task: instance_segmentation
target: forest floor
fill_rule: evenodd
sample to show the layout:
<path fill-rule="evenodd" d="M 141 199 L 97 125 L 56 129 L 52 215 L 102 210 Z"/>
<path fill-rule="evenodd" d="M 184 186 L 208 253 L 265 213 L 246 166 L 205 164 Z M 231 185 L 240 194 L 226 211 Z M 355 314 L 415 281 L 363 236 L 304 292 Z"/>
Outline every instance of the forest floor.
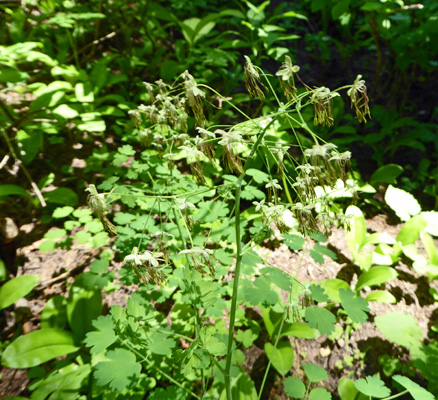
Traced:
<path fill-rule="evenodd" d="M 394 266 L 399 276 L 385 285 L 385 289 L 392 293 L 397 300 L 397 304 L 370 303 L 370 319 L 357 330 L 352 330 L 348 338 L 343 336 L 331 342 L 326 335 L 314 340 L 292 339 L 292 344 L 295 350 L 294 371 L 299 371 L 299 365 L 308 362 L 319 364 L 327 370 L 329 378 L 322 383 L 333 395 L 333 399 L 337 398 L 337 383 L 341 377 L 348 376 L 353 379 L 372 374 L 381 370 L 377 359 L 384 354 L 406 361 L 410 358 L 407 352 L 387 341 L 373 323 L 374 317 L 392 311 L 398 311 L 412 315 L 417 319 L 425 337 L 429 329 L 427 324 L 437 319 L 438 312 L 436 304 L 428 291 L 428 284 L 425 278 L 417 275 L 412 268 L 401 262 Z M 30 236 L 26 236 L 28 244 L 17 249 L 18 275 L 29 274 L 41 275 L 41 279 L 32 299 L 20 301 L 16 306 L 14 312 L 9 311 L 5 313 L 6 321 L 2 334 L 3 338 L 11 337 L 17 326 L 17 315 L 20 319 L 25 333 L 39 328 L 40 315 L 47 300 L 56 295 L 67 295 L 68 287 L 78 274 L 86 270 L 97 255 L 98 251 L 74 244 L 70 250 L 58 249 L 50 253 L 41 254 L 38 249 L 41 239 L 31 243 Z M 300 263 L 301 254 L 291 252 L 285 245 L 280 244 L 275 248 L 262 247 L 261 251 L 269 263 L 297 277 L 302 282 L 320 282 L 326 279 L 339 278 L 354 284 L 361 271 L 353 262 L 346 243 L 345 234 L 343 228 L 336 228 L 326 244 L 337 256 L 336 262 L 328 257 L 323 265 L 319 265 L 306 253 L 297 272 L 297 267 Z M 14 370 L 3 368 L 1 372 L 0 397 L 24 394 L 29 383 L 26 370 Z M 257 384 L 261 382 L 267 362 L 263 349 L 263 340 L 259 340 L 250 348 L 245 350 L 246 360 L 244 367 Z M 272 400 L 277 399 L 286 399 L 279 376 L 275 374 L 275 370 L 271 368 L 263 398 Z M 385 216 L 377 216 L 366 221 L 370 232 L 386 232 L 395 238 L 402 225 L 389 225 Z M 136 287 L 125 287 L 104 296 L 105 310 L 116 304 L 125 305 L 127 297 Z M 29 224 L 20 227 L 21 235 L 31 235 Z M 110 268 L 117 272 L 121 264 L 114 261 Z M 255 318 L 261 319 L 260 315 L 254 312 Z"/>

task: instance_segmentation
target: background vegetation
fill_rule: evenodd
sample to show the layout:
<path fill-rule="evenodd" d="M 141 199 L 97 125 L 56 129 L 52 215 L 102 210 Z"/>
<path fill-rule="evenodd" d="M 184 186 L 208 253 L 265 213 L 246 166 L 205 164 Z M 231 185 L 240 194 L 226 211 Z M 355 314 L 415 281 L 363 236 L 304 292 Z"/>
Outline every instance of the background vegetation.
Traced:
<path fill-rule="evenodd" d="M 12 1 L 0 5 L 0 115 L 1 123 L 0 176 L 0 275 L 1 340 L 3 375 L 10 369 L 27 370 L 28 387 L 1 393 L 35 399 L 276 398 L 340 399 L 385 398 L 398 393 L 416 399 L 435 399 L 438 395 L 436 322 L 432 314 L 424 334 L 415 318 L 405 313 L 370 314 L 369 303 L 395 304 L 404 301 L 391 293 L 387 284 L 395 279 L 421 281 L 430 305 L 438 301 L 436 281 L 438 274 L 438 124 L 436 84 L 438 80 L 438 4 L 434 1 L 370 0 L 228 2 L 210 0 L 176 1 L 28 1 L 23 4 Z M 334 225 L 351 227 L 344 239 L 350 251 L 354 279 L 338 278 L 306 283 L 266 262 L 258 250 L 283 243 L 295 254 L 308 254 L 318 263 L 337 256 L 325 244 L 331 229 L 324 216 Z M 350 354 L 347 345 L 344 352 L 362 369 L 348 368 L 348 358 L 341 358 L 337 375 L 306 359 L 306 349 L 295 347 L 297 338 L 313 341 L 325 334 L 330 344 L 358 329 L 369 319 L 393 346 L 392 354 Z M 56 249 L 69 249 L 76 245 L 95 250 L 93 262 L 70 274 L 67 264 L 63 292 L 43 297 L 41 277 L 23 269 L 24 259 L 15 257 L 16 250 L 38 240 L 42 259 Z M 316 175 L 311 194 L 300 184 L 300 165 L 308 166 L 317 146 L 333 143 L 324 165 L 332 168 L 338 156 L 351 152 L 351 168 L 322 171 L 336 180 Z M 43 298 L 45 305 L 29 334 L 18 307 L 21 298 Z M 398 224 L 396 236 L 367 231 L 367 219 L 384 214 L 388 226 Z M 101 296 L 129 287 L 132 294 L 126 304 L 106 309 Z M 347 91 L 365 79 L 371 118 Z M 257 346 L 266 354 L 259 376 L 248 369 L 246 360 Z M 403 275 L 397 269 L 401 262 L 408 266 L 413 276 Z M 240 292 L 232 286 L 242 266 Z M 248 72 L 255 80 L 257 88 L 248 83 Z M 293 359 L 301 358 L 302 368 L 297 369 Z M 334 91 L 317 92 L 322 86 Z"/>

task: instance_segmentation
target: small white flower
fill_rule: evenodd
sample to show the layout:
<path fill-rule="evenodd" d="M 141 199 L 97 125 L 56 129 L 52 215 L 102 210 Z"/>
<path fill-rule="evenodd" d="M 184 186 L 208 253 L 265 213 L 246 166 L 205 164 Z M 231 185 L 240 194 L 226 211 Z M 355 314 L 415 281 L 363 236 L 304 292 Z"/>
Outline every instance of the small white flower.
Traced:
<path fill-rule="evenodd" d="M 273 180 L 266 184 L 265 187 L 266 188 L 272 188 L 272 187 L 278 190 L 281 190 L 282 188 L 279 184 L 277 179 L 273 179 Z"/>
<path fill-rule="evenodd" d="M 178 208 L 182 210 L 189 208 L 195 208 L 197 207 L 193 204 L 189 202 L 184 198 L 177 198 L 175 199 L 178 204 Z"/>

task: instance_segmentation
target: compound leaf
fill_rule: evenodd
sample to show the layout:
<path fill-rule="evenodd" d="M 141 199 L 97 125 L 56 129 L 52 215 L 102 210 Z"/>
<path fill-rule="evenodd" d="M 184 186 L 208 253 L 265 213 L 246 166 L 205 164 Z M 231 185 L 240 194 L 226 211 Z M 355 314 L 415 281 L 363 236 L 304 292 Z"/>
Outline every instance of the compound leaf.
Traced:
<path fill-rule="evenodd" d="M 416 400 L 435 400 L 435 396 L 434 396 L 429 392 L 428 391 L 412 381 L 408 378 L 403 376 L 398 375 L 394 375 L 392 379 L 408 390 L 412 397 Z"/>
<path fill-rule="evenodd" d="M 370 311 L 367 301 L 361 297 L 355 297 L 355 293 L 349 289 L 339 289 L 339 293 L 341 300 L 342 306 L 349 316 L 353 322 L 362 323 L 366 321 L 368 317 L 366 312 Z"/>
<path fill-rule="evenodd" d="M 360 379 L 354 382 L 356 389 L 368 396 L 372 397 L 381 398 L 387 397 L 391 394 L 390 390 L 386 387 L 384 383 L 380 378 L 373 376 L 367 376 L 366 379 Z"/>
<path fill-rule="evenodd" d="M 137 362 L 134 354 L 127 350 L 119 348 L 109 351 L 107 354 L 108 361 L 100 362 L 96 365 L 94 375 L 99 385 L 103 386 L 109 384 L 110 388 L 119 393 L 123 392 L 128 387 L 137 383 L 141 370 L 141 365 Z"/>
<path fill-rule="evenodd" d="M 334 324 L 336 320 L 335 316 L 329 311 L 323 308 L 315 307 L 308 307 L 305 312 L 305 318 L 309 324 L 311 328 L 314 328 L 319 330 L 321 334 L 331 334 L 334 330 Z"/>
<path fill-rule="evenodd" d="M 93 355 L 101 352 L 107 348 L 116 341 L 116 337 L 113 330 L 113 324 L 111 316 L 107 315 L 108 316 L 101 316 L 96 320 L 93 321 L 93 326 L 98 330 L 96 331 L 88 332 L 84 341 L 87 347 L 92 347 L 90 351 Z"/>

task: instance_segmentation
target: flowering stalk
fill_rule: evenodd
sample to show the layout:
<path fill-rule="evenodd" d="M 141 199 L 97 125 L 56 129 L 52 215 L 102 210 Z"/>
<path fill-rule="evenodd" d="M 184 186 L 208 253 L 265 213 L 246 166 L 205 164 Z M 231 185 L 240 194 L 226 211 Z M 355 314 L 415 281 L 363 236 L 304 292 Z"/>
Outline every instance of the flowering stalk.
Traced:
<path fill-rule="evenodd" d="M 265 134 L 270 127 L 276 120 L 274 117 L 266 126 L 259 135 L 244 165 L 243 170 L 235 184 L 235 221 L 236 243 L 236 263 L 233 284 L 233 290 L 231 300 L 229 328 L 227 350 L 226 359 L 226 363 L 224 372 L 227 400 L 232 400 L 231 381 L 230 373 L 231 369 L 232 353 L 232 347 L 234 340 L 234 331 L 239 283 L 242 260 L 242 236 L 240 224 L 240 203 L 242 184 L 246 169 L 248 168 L 249 162 L 253 157 L 262 141 Z"/>

